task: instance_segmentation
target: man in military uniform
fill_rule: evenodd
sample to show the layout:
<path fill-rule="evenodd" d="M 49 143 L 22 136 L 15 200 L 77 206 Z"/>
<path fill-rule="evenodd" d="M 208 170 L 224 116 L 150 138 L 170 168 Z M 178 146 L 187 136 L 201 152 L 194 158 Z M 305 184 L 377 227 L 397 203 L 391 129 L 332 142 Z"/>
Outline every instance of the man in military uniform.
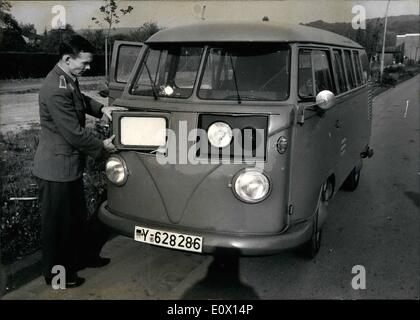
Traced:
<path fill-rule="evenodd" d="M 97 267 L 108 264 L 109 259 L 96 256 L 93 261 L 80 261 L 86 255 L 82 248 L 86 248 L 88 243 L 82 244 L 82 240 L 85 239 L 87 210 L 84 196 L 83 179 L 83 172 L 86 156 L 97 158 L 105 156 L 107 152 L 117 151 L 112 142 L 114 136 L 103 141 L 90 134 L 85 128 L 86 113 L 100 119 L 105 114 L 109 119 L 112 111 L 119 108 L 113 107 L 107 107 L 81 93 L 78 82 L 78 77 L 91 67 L 93 47 L 87 40 L 80 36 L 74 36 L 60 45 L 60 60 L 50 72 L 44 81 L 39 94 L 39 106 L 41 130 L 39 139 L 39 143 L 35 156 L 33 173 L 38 179 L 42 229 L 41 236 L 43 255 L 43 273 L 46 283 L 50 285 L 53 276 L 52 269 L 55 265 L 61 265 L 65 267 L 66 275 L 66 287 L 77 287 L 84 283 L 84 279 L 78 276 L 77 271 L 82 267 L 90 266 Z"/>

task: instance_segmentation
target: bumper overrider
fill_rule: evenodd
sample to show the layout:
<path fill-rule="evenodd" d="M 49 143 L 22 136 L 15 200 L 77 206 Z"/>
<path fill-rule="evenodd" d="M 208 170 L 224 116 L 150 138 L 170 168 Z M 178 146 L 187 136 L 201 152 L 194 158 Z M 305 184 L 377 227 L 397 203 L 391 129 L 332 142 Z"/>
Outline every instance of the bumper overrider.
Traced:
<path fill-rule="evenodd" d="M 222 253 L 244 255 L 265 255 L 274 254 L 284 250 L 297 247 L 304 243 L 311 238 L 313 227 L 312 219 L 307 220 L 291 226 L 281 233 L 265 235 L 242 235 L 223 233 L 219 233 L 190 229 L 181 228 L 178 226 L 171 226 L 159 224 L 155 224 L 148 221 L 128 219 L 121 214 L 111 211 L 107 206 L 107 202 L 103 202 L 99 209 L 99 219 L 108 226 L 110 226 L 121 234 L 134 239 L 135 226 L 139 225 L 149 228 L 153 228 L 173 232 L 178 232 L 190 234 L 190 235 L 203 237 L 203 253 L 208 254 L 217 254 Z"/>

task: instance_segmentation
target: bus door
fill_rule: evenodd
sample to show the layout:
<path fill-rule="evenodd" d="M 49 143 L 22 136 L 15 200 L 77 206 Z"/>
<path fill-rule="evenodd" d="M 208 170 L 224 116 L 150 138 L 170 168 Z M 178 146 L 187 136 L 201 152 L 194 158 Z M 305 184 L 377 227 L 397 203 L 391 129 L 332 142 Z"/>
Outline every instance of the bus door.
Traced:
<path fill-rule="evenodd" d="M 132 73 L 139 61 L 138 60 L 142 55 L 146 46 L 142 42 L 119 41 L 115 41 L 113 47 L 109 77 L 109 104 L 112 104 L 113 101 L 121 96 L 129 80 Z"/>

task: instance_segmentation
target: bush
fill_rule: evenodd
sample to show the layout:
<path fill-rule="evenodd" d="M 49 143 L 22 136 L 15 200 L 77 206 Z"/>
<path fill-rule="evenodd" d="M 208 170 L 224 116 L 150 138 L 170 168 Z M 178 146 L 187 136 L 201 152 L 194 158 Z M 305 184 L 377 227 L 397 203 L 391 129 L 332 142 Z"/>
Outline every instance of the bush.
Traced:
<path fill-rule="evenodd" d="M 1 166 L 1 203 L 0 234 L 1 252 L 2 262 L 6 264 L 10 263 L 25 255 L 30 254 L 37 250 L 39 246 L 40 237 L 39 232 L 40 227 L 39 208 L 37 198 L 37 187 L 35 179 L 31 173 L 34 152 L 38 143 L 38 128 L 33 128 L 18 134 L 8 133 L 0 137 L 0 150 L 2 155 Z M 33 200 L 13 200 L 13 198 L 34 198 Z"/>
<path fill-rule="evenodd" d="M 384 71 L 382 78 L 382 85 L 392 85 L 392 86 L 396 84 L 398 78 L 398 74 L 392 73 L 385 73 Z"/>
<path fill-rule="evenodd" d="M 384 68 L 384 73 L 389 73 L 389 74 L 393 73 L 397 73 L 402 74 L 405 72 L 405 66 L 401 64 L 402 65 L 391 65 Z"/>
<path fill-rule="evenodd" d="M 416 66 L 418 65 L 414 59 L 410 59 L 406 61 L 405 65 L 408 67 Z"/>
<path fill-rule="evenodd" d="M 58 61 L 59 60 L 59 56 L 55 54 L 43 53 L 10 52 L 0 52 L 0 71 L 1 69 L 0 79 L 11 79 L 34 78 L 40 78 L 45 77 Z M 104 75 L 104 55 L 95 55 L 91 65 L 91 69 L 84 74 L 85 77 L 90 76 Z"/>
<path fill-rule="evenodd" d="M 40 231 L 41 223 L 38 199 L 38 189 L 35 178 L 32 174 L 33 159 L 38 143 L 39 126 L 35 126 L 30 129 L 17 133 L 8 133 L 0 136 L 0 151 L 2 156 L 0 164 L 1 182 L 1 205 L 0 228 L 0 256 L 2 264 L 9 264 L 40 249 Z M 86 202 L 88 210 L 88 218 L 92 218 L 96 213 L 99 206 L 106 198 L 106 180 L 104 170 L 105 160 L 97 161 L 89 157 L 84 176 Z M 93 134 L 102 139 L 109 133 L 99 126 L 99 122 L 95 122 L 95 130 L 91 129 Z M 25 198 L 28 200 L 13 200 L 13 198 Z"/>
<path fill-rule="evenodd" d="M 415 76 L 416 75 L 416 71 L 414 70 L 408 70 L 406 73 L 409 78 L 410 76 L 410 78 Z"/>

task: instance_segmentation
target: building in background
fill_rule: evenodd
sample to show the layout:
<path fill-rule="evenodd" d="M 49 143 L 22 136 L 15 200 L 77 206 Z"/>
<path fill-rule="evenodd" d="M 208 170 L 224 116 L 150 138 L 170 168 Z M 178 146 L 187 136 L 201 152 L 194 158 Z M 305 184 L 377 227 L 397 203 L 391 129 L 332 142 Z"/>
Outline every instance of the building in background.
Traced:
<path fill-rule="evenodd" d="M 401 46 L 403 54 L 405 58 L 410 60 L 419 61 L 420 57 L 420 33 L 409 33 L 411 34 L 397 35 L 396 38 L 396 44 L 397 46 Z"/>

